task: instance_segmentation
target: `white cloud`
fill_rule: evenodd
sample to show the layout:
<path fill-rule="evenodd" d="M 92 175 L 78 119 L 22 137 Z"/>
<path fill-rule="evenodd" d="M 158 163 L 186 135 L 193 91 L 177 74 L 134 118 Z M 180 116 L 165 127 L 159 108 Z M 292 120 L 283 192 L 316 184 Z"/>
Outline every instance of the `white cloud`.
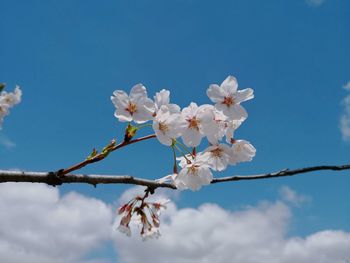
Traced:
<path fill-rule="evenodd" d="M 340 126 L 340 132 L 341 130 L 343 140 L 348 141 L 350 141 L 350 95 L 348 95 L 343 99 L 342 103 L 344 108 L 342 115 L 341 113 L 339 128 Z M 350 91 L 350 82 L 347 83 L 347 84 L 343 86 L 344 89 Z"/>
<path fill-rule="evenodd" d="M 173 203 L 163 214 L 161 227 L 162 235 L 160 239 L 142 242 L 136 232 L 131 238 L 118 234 L 114 236 L 120 262 L 127 263 L 146 262 L 159 263 L 163 262 L 172 263 L 178 262 L 187 263 L 209 263 L 213 262 L 220 263 L 234 262 L 245 263 L 258 263 L 262 262 L 277 263 L 308 263 L 312 261 L 320 263 L 345 263 L 350 257 L 350 234 L 342 231 L 323 231 L 315 233 L 304 238 L 300 237 L 287 237 L 286 234 L 291 216 L 291 211 L 287 205 L 282 202 L 278 201 L 274 203 L 264 202 L 256 206 L 234 212 L 226 210 L 214 204 L 204 204 L 196 209 L 178 209 Z"/>
<path fill-rule="evenodd" d="M 1 262 L 11 263 L 24 262 L 29 263 L 33 262 L 38 263 L 67 263 L 86 262 L 81 259 L 88 253 L 104 241 L 110 238 L 112 216 L 111 209 L 101 201 L 83 196 L 73 192 L 60 197 L 57 189 L 49 186 L 36 184 L 10 183 L 0 184 L 0 254 Z"/>
<path fill-rule="evenodd" d="M 343 86 L 344 89 L 350 91 L 350 80 L 348 83 Z"/>
<path fill-rule="evenodd" d="M 270 202 L 262 202 L 255 206 L 251 206 L 239 211 L 226 210 L 215 204 L 204 204 L 197 208 L 178 208 L 171 202 L 162 216 L 161 227 L 162 235 L 160 239 L 143 242 L 135 231 L 131 239 L 111 229 L 112 209 L 101 201 L 72 192 L 60 197 L 57 189 L 45 185 L 8 183 L 0 185 L 0 254 L 1 262 L 12 263 L 18 262 L 39 263 L 106 263 L 111 261 L 101 258 L 87 260 L 91 251 L 106 240 L 113 239 L 118 255 L 118 262 L 129 263 L 137 262 L 198 263 L 225 263 L 229 262 L 250 263 L 266 262 L 273 263 L 308 263 L 312 261 L 319 263 L 346 263 L 350 258 L 350 233 L 331 230 L 321 231 L 305 237 L 288 237 L 287 232 L 292 214 L 288 205 L 282 201 Z M 281 189 L 284 199 L 290 202 L 301 200 L 300 195 L 290 188 Z M 121 201 L 128 201 L 139 188 L 134 187 L 122 194 Z M 161 198 L 167 197 L 168 192 L 161 192 Z"/>
<path fill-rule="evenodd" d="M 299 194 L 288 186 L 282 186 L 279 191 L 281 198 L 285 201 L 295 205 L 300 205 L 306 202 L 308 202 L 310 201 L 310 197 L 309 197 Z"/>
<path fill-rule="evenodd" d="M 0 133 L 0 145 L 3 146 L 8 149 L 12 149 L 12 148 L 16 147 L 16 144 L 6 136 L 5 135 Z"/>
<path fill-rule="evenodd" d="M 317 7 L 322 5 L 325 1 L 326 0 L 306 0 L 307 4 L 311 5 L 309 6 Z"/>

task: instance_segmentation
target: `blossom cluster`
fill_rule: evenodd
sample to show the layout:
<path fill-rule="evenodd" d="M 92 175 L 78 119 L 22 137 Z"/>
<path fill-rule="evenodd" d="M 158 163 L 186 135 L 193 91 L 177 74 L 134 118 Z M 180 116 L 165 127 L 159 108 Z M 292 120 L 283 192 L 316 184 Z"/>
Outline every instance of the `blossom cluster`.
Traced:
<path fill-rule="evenodd" d="M 132 199 L 127 203 L 122 206 L 118 209 L 118 214 L 122 216 L 120 223 L 117 229 L 128 236 L 131 236 L 130 224 L 133 218 L 133 223 L 141 229 L 140 233 L 143 240 L 146 240 L 150 238 L 158 238 L 160 235 L 159 227 L 160 223 L 160 216 L 161 210 L 165 209 L 166 205 L 169 200 L 165 200 L 156 202 L 146 202 L 147 193 L 144 197 L 138 196 Z"/>
<path fill-rule="evenodd" d="M 19 103 L 20 103 L 22 94 L 22 92 L 18 85 L 13 92 L 9 92 L 3 91 L 3 90 L 5 86 L 4 84 L 1 84 L 0 89 L 0 129 L 1 129 L 4 118 L 6 116 L 9 114 L 11 108 L 15 105 Z"/>
<path fill-rule="evenodd" d="M 132 87 L 129 95 L 124 91 L 116 89 L 111 99 L 116 108 L 115 117 L 122 122 L 134 122 L 139 125 L 151 121 L 151 125 L 159 142 L 172 148 L 176 157 L 176 151 L 182 155 L 174 160 L 173 173 L 159 180 L 164 181 L 169 180 L 180 190 L 188 189 L 198 190 L 204 185 L 209 185 L 213 178 L 212 171 L 224 171 L 228 165 L 234 165 L 241 162 L 251 161 L 257 151 L 247 140 L 237 140 L 234 136 L 234 132 L 248 116 L 246 110 L 241 106 L 242 102 L 252 99 L 254 96 L 251 87 L 239 91 L 236 77 L 228 76 L 220 85 L 214 84 L 210 85 L 206 92 L 212 104 L 197 105 L 194 101 L 182 109 L 176 104 L 170 103 L 170 91 L 164 89 L 156 93 L 153 100 L 148 97 L 146 88 L 140 83 Z M 200 152 L 198 148 L 204 138 L 208 141 L 209 147 Z M 182 168 L 178 172 L 178 165 Z"/>

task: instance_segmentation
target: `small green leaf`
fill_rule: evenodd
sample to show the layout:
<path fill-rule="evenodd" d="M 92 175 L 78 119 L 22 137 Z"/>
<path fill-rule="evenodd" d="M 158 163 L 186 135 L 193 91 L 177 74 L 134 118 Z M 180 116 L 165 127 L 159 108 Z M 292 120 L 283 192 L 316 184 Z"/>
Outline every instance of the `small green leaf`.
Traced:
<path fill-rule="evenodd" d="M 127 143 L 129 141 L 135 136 L 138 129 L 136 126 L 133 126 L 129 123 L 125 131 L 125 135 L 124 139 Z"/>
<path fill-rule="evenodd" d="M 102 149 L 102 154 L 106 157 L 113 149 L 116 144 L 116 140 L 114 139 L 112 139 L 110 143 Z"/>
<path fill-rule="evenodd" d="M 89 160 L 93 159 L 98 153 L 98 152 L 94 147 L 93 150 L 91 153 L 86 159 Z"/>

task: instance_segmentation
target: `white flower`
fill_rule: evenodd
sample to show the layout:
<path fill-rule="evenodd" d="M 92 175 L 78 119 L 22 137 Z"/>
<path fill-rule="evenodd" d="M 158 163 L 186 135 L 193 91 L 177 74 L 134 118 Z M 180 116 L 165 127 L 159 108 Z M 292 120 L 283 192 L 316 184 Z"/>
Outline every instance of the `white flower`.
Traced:
<path fill-rule="evenodd" d="M 147 92 L 145 87 L 141 84 L 136 84 L 138 85 L 133 86 L 130 93 L 129 97 L 123 90 L 117 90 L 113 92 L 113 96 L 111 96 L 111 99 L 115 107 L 116 107 L 115 116 L 120 121 L 124 122 L 128 122 L 133 121 L 137 123 L 143 123 L 147 121 L 152 119 L 155 108 L 153 101 L 147 97 Z"/>
<path fill-rule="evenodd" d="M 144 241 L 146 241 L 150 239 L 158 239 L 161 235 L 161 234 L 158 228 L 154 227 L 150 227 L 152 228 L 146 228 L 144 232 L 144 233 L 141 234 L 143 242 Z"/>
<path fill-rule="evenodd" d="M 256 150 L 253 145 L 250 144 L 250 142 L 243 140 L 236 140 L 233 144 L 231 150 L 232 151 L 230 160 L 230 164 L 235 164 L 241 162 L 247 162 L 252 160 L 256 153 Z"/>
<path fill-rule="evenodd" d="M 12 107 L 17 104 L 20 103 L 22 94 L 22 92 L 19 86 L 16 86 L 14 92 L 10 92 L 10 93 L 3 91 L 0 95 L 0 106 L 4 107 L 8 107 L 8 108 Z"/>
<path fill-rule="evenodd" d="M 246 118 L 248 115 L 244 108 L 239 104 L 242 102 L 253 98 L 254 97 L 252 89 L 237 90 L 238 84 L 236 78 L 232 76 L 228 76 L 222 83 L 219 87 L 217 84 L 210 85 L 207 91 L 208 96 L 215 104 L 216 109 L 223 112 L 227 116 L 231 119 L 236 119 Z"/>
<path fill-rule="evenodd" d="M 187 161 L 180 158 L 180 165 L 182 168 L 179 174 L 175 174 L 173 178 L 174 184 L 179 190 L 190 189 L 194 191 L 199 190 L 201 186 L 210 184 L 213 178 L 213 176 L 210 170 L 207 162 L 208 156 L 203 154 L 199 153 L 194 160 Z"/>
<path fill-rule="evenodd" d="M 124 225 L 120 224 L 117 228 L 117 229 L 119 232 L 124 234 L 129 237 L 131 236 L 131 230 L 129 226 L 128 225 Z"/>
<path fill-rule="evenodd" d="M 218 111 L 213 107 L 214 108 L 213 113 L 214 111 L 214 118 L 215 126 L 214 124 L 215 129 L 212 133 L 207 135 L 207 137 L 208 141 L 213 145 L 216 145 L 222 139 L 225 134 L 227 127 L 227 116 L 225 116 L 222 112 Z"/>
<path fill-rule="evenodd" d="M 6 117 L 9 113 L 9 109 L 20 102 L 21 100 L 22 92 L 19 86 L 16 86 L 15 90 L 14 91 L 9 93 L 5 91 L 0 92 L 0 130 L 2 125 L 5 115 Z"/>
<path fill-rule="evenodd" d="M 224 144 L 218 144 L 220 145 L 211 146 L 206 149 L 204 154 L 208 154 L 208 158 L 207 162 L 211 169 L 215 170 L 216 171 L 221 171 L 225 170 L 230 161 L 230 160 L 232 153 L 231 149 L 228 145 Z"/>
<path fill-rule="evenodd" d="M 158 140 L 163 144 L 168 146 L 172 145 L 173 139 L 177 138 L 177 137 L 181 136 L 182 132 L 186 124 L 180 113 L 172 113 L 167 106 L 163 105 L 158 112 L 153 121 L 153 125 L 152 126 L 154 130 Z"/>
<path fill-rule="evenodd" d="M 210 105 L 203 105 L 198 107 L 197 104 L 192 102 L 189 106 L 183 109 L 181 114 L 186 121 L 187 122 L 186 129 L 183 131 L 182 138 L 184 142 L 187 146 L 194 147 L 198 146 L 200 143 L 203 136 L 215 133 L 216 129 L 214 118 L 215 116 L 213 111 L 213 107 Z"/>
<path fill-rule="evenodd" d="M 242 124 L 245 119 L 246 118 L 242 118 L 239 120 L 230 120 L 226 122 L 226 141 L 227 143 L 231 143 L 231 139 L 233 139 L 235 130 Z"/>
<path fill-rule="evenodd" d="M 170 112 L 174 113 L 178 113 L 180 112 L 180 108 L 178 105 L 174 104 L 170 104 L 170 100 L 169 95 L 170 97 L 170 91 L 163 89 L 159 92 L 158 91 L 154 97 L 155 105 L 155 114 L 160 110 L 161 106 L 165 105 L 166 106 L 168 107 Z"/>

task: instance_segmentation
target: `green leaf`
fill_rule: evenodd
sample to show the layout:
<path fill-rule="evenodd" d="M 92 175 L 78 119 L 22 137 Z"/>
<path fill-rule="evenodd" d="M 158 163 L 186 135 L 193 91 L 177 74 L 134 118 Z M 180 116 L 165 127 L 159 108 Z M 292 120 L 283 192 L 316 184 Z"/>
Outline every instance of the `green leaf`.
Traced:
<path fill-rule="evenodd" d="M 93 150 L 91 153 L 86 159 L 89 160 L 93 159 L 98 153 L 98 152 L 94 147 Z"/>

